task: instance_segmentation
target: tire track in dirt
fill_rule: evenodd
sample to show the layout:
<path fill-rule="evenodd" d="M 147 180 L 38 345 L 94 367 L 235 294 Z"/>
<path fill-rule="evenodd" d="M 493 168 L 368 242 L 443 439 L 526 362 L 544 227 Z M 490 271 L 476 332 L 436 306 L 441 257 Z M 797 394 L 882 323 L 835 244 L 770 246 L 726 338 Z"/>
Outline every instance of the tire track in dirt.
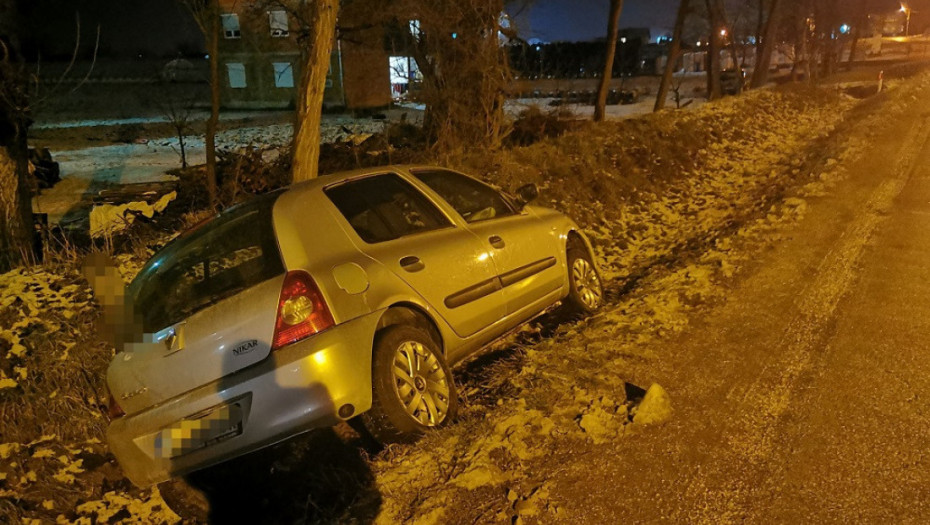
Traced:
<path fill-rule="evenodd" d="M 918 165 L 917 158 L 927 145 L 930 134 L 927 118 L 921 118 L 905 135 L 897 162 L 891 171 L 893 178 L 883 181 L 873 192 L 862 210 L 819 264 L 813 278 L 795 303 L 797 313 L 787 326 L 777 348 L 772 350 L 781 357 L 769 366 L 745 389 L 734 387 L 727 396 L 745 408 L 735 431 L 724 437 L 735 461 L 709 471 L 699 471 L 689 484 L 683 501 L 694 502 L 694 508 L 682 510 L 682 518 L 704 523 L 729 523 L 746 520 L 749 510 L 744 502 L 759 488 L 751 483 L 756 477 L 748 474 L 759 473 L 770 459 L 777 444 L 779 423 L 789 408 L 796 383 L 813 366 L 819 344 L 828 333 L 838 304 L 857 280 L 859 262 L 865 247 Z M 710 479 L 726 479 L 722 485 L 715 485 Z M 720 476 L 721 470 L 742 475 Z"/>

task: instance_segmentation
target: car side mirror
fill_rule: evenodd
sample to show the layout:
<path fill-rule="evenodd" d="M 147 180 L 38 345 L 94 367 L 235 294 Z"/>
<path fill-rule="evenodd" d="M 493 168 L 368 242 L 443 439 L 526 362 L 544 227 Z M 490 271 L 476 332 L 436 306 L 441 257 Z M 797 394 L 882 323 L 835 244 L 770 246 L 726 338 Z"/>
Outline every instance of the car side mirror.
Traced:
<path fill-rule="evenodd" d="M 537 185 L 534 183 L 529 183 L 518 188 L 516 192 L 518 203 L 521 208 L 536 199 L 539 195 L 539 191 Z"/>

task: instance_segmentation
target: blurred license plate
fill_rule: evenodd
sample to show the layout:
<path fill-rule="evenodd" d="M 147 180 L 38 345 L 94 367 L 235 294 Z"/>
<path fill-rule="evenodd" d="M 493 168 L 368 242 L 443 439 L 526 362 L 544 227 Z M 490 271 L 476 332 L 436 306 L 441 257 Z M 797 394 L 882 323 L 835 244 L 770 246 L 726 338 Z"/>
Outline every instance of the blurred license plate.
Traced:
<path fill-rule="evenodd" d="M 157 456 L 166 459 L 180 456 L 200 449 L 230 438 L 242 433 L 242 407 L 237 403 L 213 408 L 205 414 L 199 414 L 194 417 L 182 420 L 160 431 L 155 437 L 155 448 Z"/>

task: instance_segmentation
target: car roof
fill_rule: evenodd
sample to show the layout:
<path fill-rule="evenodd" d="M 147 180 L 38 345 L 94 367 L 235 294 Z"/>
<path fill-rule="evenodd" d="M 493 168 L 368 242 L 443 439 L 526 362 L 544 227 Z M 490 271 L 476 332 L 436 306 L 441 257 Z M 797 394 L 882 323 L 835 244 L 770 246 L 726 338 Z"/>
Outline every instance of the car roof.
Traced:
<path fill-rule="evenodd" d="M 322 175 L 312 180 L 299 182 L 288 186 L 286 191 L 289 192 L 293 191 L 298 192 L 311 191 L 357 178 L 373 175 L 392 172 L 397 172 L 408 173 L 412 170 L 440 170 L 456 172 L 459 171 L 446 167 L 424 164 L 423 165 L 399 164 L 365 168 Z"/>

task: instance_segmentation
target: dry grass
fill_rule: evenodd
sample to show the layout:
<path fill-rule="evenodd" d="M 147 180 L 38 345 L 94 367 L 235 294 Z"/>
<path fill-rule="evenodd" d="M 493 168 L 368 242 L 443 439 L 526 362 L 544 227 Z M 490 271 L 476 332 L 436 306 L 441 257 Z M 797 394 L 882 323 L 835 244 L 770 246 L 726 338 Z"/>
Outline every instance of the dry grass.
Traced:
<path fill-rule="evenodd" d="M 740 148 L 753 148 L 775 129 L 784 129 L 802 115 L 826 111 L 841 111 L 839 96 L 814 89 L 794 86 L 785 90 L 754 92 L 738 98 L 730 98 L 705 109 L 694 111 L 667 111 L 635 119 L 599 123 L 580 121 L 574 123 L 574 130 L 526 146 L 500 150 L 490 155 L 483 151 L 449 160 L 454 164 L 502 187 L 512 189 L 529 182 L 536 182 L 542 189 L 540 201 L 567 211 L 584 226 L 615 218 L 625 204 L 642 199 L 644 195 L 659 195 L 672 182 L 705 169 L 709 158 L 719 157 L 721 144 L 728 144 L 734 157 L 741 156 Z M 594 202 L 603 203 L 603 210 L 594 209 L 589 205 Z"/>

